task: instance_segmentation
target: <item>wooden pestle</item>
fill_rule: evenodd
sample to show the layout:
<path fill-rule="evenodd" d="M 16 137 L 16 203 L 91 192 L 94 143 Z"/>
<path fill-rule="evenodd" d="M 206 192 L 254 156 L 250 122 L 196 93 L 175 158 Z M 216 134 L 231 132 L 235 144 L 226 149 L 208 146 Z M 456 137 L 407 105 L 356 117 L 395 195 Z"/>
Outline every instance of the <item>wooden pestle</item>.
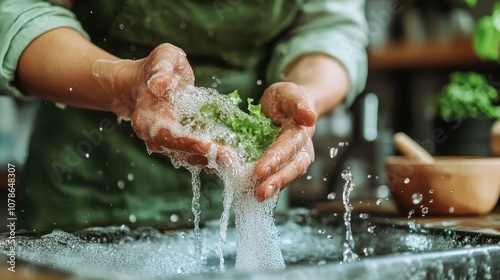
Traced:
<path fill-rule="evenodd" d="M 394 135 L 393 139 L 396 147 L 403 155 L 413 161 L 420 163 L 434 163 L 434 158 L 430 154 L 410 137 L 404 133 L 399 132 Z"/>

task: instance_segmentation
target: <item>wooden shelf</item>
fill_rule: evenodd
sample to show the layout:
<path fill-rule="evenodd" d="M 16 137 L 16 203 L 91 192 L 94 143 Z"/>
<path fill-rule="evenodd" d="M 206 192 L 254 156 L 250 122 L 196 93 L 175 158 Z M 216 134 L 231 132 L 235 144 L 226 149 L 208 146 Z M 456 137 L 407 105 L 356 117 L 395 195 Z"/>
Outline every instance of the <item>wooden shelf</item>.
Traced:
<path fill-rule="evenodd" d="M 390 43 L 385 46 L 377 48 L 369 48 L 368 53 L 369 68 L 375 70 L 413 68 L 427 68 L 450 67 L 476 65 L 484 62 L 475 55 L 473 50 L 471 38 L 456 38 L 445 41 L 409 42 L 394 42 Z"/>

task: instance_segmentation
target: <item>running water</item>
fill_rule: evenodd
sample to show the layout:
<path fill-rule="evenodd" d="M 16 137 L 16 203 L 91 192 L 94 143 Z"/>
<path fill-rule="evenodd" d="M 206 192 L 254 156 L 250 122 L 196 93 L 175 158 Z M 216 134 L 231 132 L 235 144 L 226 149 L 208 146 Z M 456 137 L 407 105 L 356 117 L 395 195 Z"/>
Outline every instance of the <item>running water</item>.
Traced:
<path fill-rule="evenodd" d="M 352 205 L 349 200 L 350 194 L 354 188 L 353 177 L 350 169 L 342 171 L 341 176 L 346 182 L 343 189 L 343 203 L 345 208 L 344 219 L 344 223 L 346 227 L 346 238 L 344 243 L 343 262 L 348 262 L 348 263 L 357 261 L 359 258 L 357 254 L 353 250 L 355 243 L 353 237 L 351 225 L 351 213 L 353 209 Z"/>
<path fill-rule="evenodd" d="M 237 235 L 236 270 L 251 271 L 261 270 L 280 269 L 286 267 L 279 245 L 279 234 L 274 222 L 273 212 L 278 199 L 278 195 L 261 203 L 257 202 L 254 195 L 254 188 L 256 184 L 253 174 L 256 161 L 248 161 L 248 156 L 246 150 L 248 143 L 237 142 L 237 135 L 227 127 L 212 120 L 200 116 L 200 109 L 205 104 L 214 103 L 226 113 L 239 111 L 238 107 L 228 98 L 211 89 L 188 86 L 183 93 L 171 93 L 165 102 L 165 106 L 170 108 L 172 112 L 182 126 L 159 120 L 153 115 L 144 119 L 151 122 L 150 126 L 157 130 L 166 127 L 177 137 L 189 137 L 210 143 L 214 143 L 214 139 L 224 139 L 226 146 L 222 147 L 216 144 L 212 144 L 210 152 L 205 156 L 208 160 L 207 167 L 224 181 L 223 201 L 224 209 L 220 219 L 220 237 L 215 249 L 220 259 L 220 271 L 225 271 L 223 252 L 231 209 L 234 210 Z M 201 256 L 202 249 L 199 225 L 200 221 L 200 181 L 199 176 L 200 168 L 192 166 L 188 162 L 189 155 L 182 152 L 171 150 L 164 148 L 162 153 L 170 156 L 175 167 L 184 167 L 191 171 L 192 176 L 193 196 L 194 232 L 196 240 L 195 251 Z"/>

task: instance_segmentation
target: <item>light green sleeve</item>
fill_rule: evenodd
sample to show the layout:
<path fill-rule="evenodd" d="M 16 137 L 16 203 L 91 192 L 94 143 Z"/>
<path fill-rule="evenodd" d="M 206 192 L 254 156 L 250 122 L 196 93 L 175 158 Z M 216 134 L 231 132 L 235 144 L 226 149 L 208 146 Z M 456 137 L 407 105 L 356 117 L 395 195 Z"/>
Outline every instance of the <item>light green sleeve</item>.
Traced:
<path fill-rule="evenodd" d="M 302 10 L 285 39 L 276 46 L 273 52 L 267 73 L 268 82 L 278 82 L 286 69 L 294 60 L 303 55 L 313 53 L 324 53 L 338 60 L 346 69 L 350 79 L 350 89 L 344 104 L 350 105 L 356 97 L 365 87 L 367 75 L 367 60 L 366 47 L 368 43 L 367 34 L 367 25 L 364 12 L 365 0 L 310 0 L 303 4 Z"/>
<path fill-rule="evenodd" d="M 23 97 L 22 93 L 12 85 L 17 65 L 21 54 L 30 42 L 42 34 L 50 30 L 61 27 L 67 27 L 72 28 L 80 32 L 88 39 L 89 37 L 71 11 L 63 7 L 39 0 L 0 0 L 0 43 L 0 81 L 0 95 L 9 95 L 19 97 Z M 50 1 L 54 3 L 63 1 Z"/>

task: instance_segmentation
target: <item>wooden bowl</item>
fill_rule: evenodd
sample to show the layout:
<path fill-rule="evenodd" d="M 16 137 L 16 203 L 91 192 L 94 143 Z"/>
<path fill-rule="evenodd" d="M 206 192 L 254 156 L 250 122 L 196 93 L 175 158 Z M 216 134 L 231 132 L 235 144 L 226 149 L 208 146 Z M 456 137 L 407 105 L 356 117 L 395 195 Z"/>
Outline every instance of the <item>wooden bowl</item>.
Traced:
<path fill-rule="evenodd" d="M 434 163 L 419 163 L 404 157 L 388 157 L 386 161 L 387 180 L 393 198 L 401 214 L 415 217 L 432 216 L 483 215 L 492 211 L 498 201 L 500 193 L 500 158 L 446 157 L 436 157 Z"/>

